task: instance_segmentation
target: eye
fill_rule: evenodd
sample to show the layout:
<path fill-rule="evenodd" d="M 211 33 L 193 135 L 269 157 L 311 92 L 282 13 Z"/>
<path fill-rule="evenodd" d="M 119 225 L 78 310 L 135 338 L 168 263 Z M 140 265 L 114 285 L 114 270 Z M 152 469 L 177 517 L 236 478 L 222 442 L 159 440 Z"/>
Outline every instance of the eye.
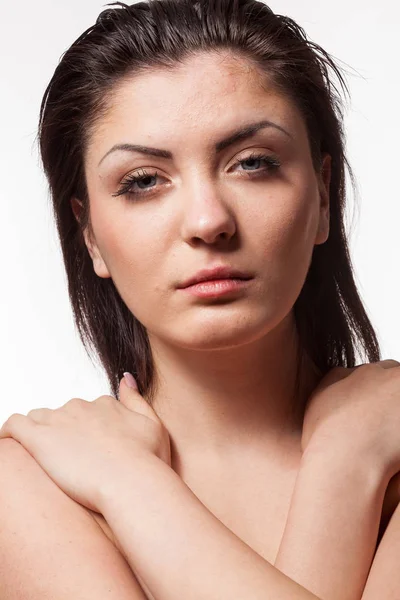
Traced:
<path fill-rule="evenodd" d="M 133 191 L 135 184 L 141 184 L 148 185 L 153 180 L 157 178 L 157 171 L 153 174 L 149 174 L 142 168 L 142 174 L 136 174 L 134 173 L 127 175 L 121 183 L 121 186 L 118 191 L 111 196 L 118 196 L 126 194 L 131 195 L 140 195 L 149 193 L 147 190 L 151 193 L 154 186 L 147 187 L 141 188 L 139 186 L 139 191 Z"/>
<path fill-rule="evenodd" d="M 113 196 L 127 195 L 131 197 L 135 196 L 138 197 L 148 195 L 152 195 L 157 192 L 157 187 L 154 183 L 158 176 L 157 172 L 150 174 L 143 169 L 137 174 L 133 173 L 126 176 L 123 180 L 119 189 Z M 257 153 L 253 152 L 252 154 L 235 162 L 234 167 L 250 162 L 256 163 L 255 168 L 245 169 L 239 173 L 250 178 L 254 178 L 258 176 L 264 176 L 279 169 L 281 165 L 280 161 L 274 156 L 261 153 Z M 256 164 L 263 160 L 267 166 L 261 169 Z"/>
<path fill-rule="evenodd" d="M 281 165 L 280 161 L 275 156 L 269 155 L 262 153 L 256 153 L 254 152 L 248 156 L 237 161 L 233 166 L 242 165 L 248 162 L 254 162 L 258 163 L 263 160 L 267 167 L 262 169 L 256 167 L 256 169 L 244 170 L 244 173 L 252 177 L 251 173 L 254 172 L 258 175 L 263 175 L 277 170 Z"/>

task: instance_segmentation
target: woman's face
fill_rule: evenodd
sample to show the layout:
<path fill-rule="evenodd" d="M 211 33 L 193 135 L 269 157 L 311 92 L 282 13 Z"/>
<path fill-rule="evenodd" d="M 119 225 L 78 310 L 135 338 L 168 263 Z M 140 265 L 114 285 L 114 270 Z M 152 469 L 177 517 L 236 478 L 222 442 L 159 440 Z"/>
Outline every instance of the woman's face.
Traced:
<path fill-rule="evenodd" d="M 265 335 L 289 314 L 303 286 L 315 244 L 326 242 L 329 226 L 329 156 L 324 162 L 325 168 L 320 178 L 314 171 L 303 117 L 293 103 L 270 87 L 261 86 L 259 76 L 244 60 L 225 53 L 202 54 L 191 58 L 173 72 L 155 70 L 127 79 L 119 85 L 108 113 L 96 127 L 89 144 L 85 164 L 94 240 L 84 235 L 98 277 L 111 277 L 127 307 L 146 328 L 150 336 L 181 347 L 196 349 L 221 348 L 250 342 Z M 252 274 L 252 279 L 238 292 L 217 298 L 198 298 L 177 287 L 200 270 L 222 264 Z M 239 130 L 261 121 L 270 121 L 271 125 L 229 144 L 219 144 Z M 170 157 L 112 148 L 121 144 L 146 146 L 167 151 Z M 133 174 L 145 177 L 139 182 L 131 182 L 129 191 L 115 196 Z M 251 158 L 252 153 L 267 158 Z"/>

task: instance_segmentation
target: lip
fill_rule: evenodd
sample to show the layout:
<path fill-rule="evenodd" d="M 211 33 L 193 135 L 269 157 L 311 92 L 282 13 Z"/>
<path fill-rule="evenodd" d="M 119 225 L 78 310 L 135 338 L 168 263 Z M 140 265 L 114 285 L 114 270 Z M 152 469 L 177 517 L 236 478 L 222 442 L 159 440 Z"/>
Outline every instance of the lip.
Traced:
<path fill-rule="evenodd" d="M 178 285 L 178 289 L 181 289 L 189 287 L 199 283 L 210 281 L 214 282 L 225 279 L 248 280 L 252 278 L 252 275 L 229 266 L 221 265 L 210 269 L 204 269 L 199 271 L 195 275 L 184 282 Z"/>
<path fill-rule="evenodd" d="M 192 285 L 182 289 L 183 292 L 199 298 L 209 298 L 211 299 L 223 296 L 229 296 L 236 295 L 244 290 L 250 283 L 250 279 L 242 279 L 224 278 L 226 279 L 213 280 L 209 280 L 193 284 Z"/>

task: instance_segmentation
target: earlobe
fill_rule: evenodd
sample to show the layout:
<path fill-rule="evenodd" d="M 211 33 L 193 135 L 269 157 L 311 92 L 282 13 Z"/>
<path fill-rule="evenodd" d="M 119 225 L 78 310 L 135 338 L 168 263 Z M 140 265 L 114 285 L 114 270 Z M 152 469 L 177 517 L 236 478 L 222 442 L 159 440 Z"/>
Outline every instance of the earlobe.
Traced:
<path fill-rule="evenodd" d="M 85 241 L 88 251 L 93 263 L 93 268 L 98 277 L 103 278 L 110 278 L 111 276 L 107 267 L 102 257 L 99 249 L 96 243 L 89 235 L 87 229 L 83 233 Z"/>
<path fill-rule="evenodd" d="M 96 246 L 96 250 L 91 249 L 87 248 L 90 254 L 93 261 L 93 268 L 98 277 L 103 278 L 111 278 L 111 275 L 104 261 L 101 256 Z"/>
<path fill-rule="evenodd" d="M 82 232 L 88 252 L 93 262 L 93 269 L 98 276 L 102 278 L 110 278 L 111 276 L 106 266 L 96 243 L 89 234 L 87 226 Z M 81 220 L 81 215 L 83 208 L 82 202 L 77 199 L 74 196 L 71 200 L 71 208 L 78 223 L 80 224 Z"/>

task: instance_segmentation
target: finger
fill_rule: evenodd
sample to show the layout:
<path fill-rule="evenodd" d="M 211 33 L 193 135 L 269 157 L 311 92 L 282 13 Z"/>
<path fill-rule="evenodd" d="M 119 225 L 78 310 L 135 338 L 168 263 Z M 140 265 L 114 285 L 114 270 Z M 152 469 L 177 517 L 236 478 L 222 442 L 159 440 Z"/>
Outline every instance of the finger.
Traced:
<path fill-rule="evenodd" d="M 339 366 L 337 367 L 333 367 L 326 375 L 322 377 L 321 381 L 313 391 L 313 395 L 319 393 L 323 391 L 328 387 L 344 379 L 349 376 L 352 372 L 360 368 L 365 367 L 369 367 L 372 365 L 377 365 L 385 369 L 389 369 L 400 366 L 400 362 L 393 359 L 385 359 L 387 360 L 378 361 L 374 363 L 363 363 L 354 367 L 348 368 Z"/>
<path fill-rule="evenodd" d="M 33 446 L 34 438 L 38 424 L 24 414 L 14 413 L 5 421 L 0 430 L 0 439 L 10 437 L 22 444 L 32 455 L 33 453 Z"/>
<path fill-rule="evenodd" d="M 128 387 L 124 376 L 120 381 L 119 394 L 119 398 L 121 403 L 129 409 L 156 420 L 159 420 L 154 410 L 148 403 L 140 394 L 136 389 Z"/>
<path fill-rule="evenodd" d="M 388 369 L 400 366 L 400 362 L 396 360 L 392 359 L 384 359 L 386 360 L 379 361 L 376 363 L 374 364 L 377 364 L 383 368 Z"/>
<path fill-rule="evenodd" d="M 30 410 L 27 414 L 27 416 L 37 423 L 48 423 L 51 416 L 53 414 L 53 410 L 48 408 L 37 408 L 39 409 L 34 409 Z"/>
<path fill-rule="evenodd" d="M 344 379 L 350 375 L 354 370 L 359 367 L 348 368 L 339 366 L 338 367 L 334 367 L 323 377 L 313 393 L 317 392 L 321 392 L 330 386 Z"/>

